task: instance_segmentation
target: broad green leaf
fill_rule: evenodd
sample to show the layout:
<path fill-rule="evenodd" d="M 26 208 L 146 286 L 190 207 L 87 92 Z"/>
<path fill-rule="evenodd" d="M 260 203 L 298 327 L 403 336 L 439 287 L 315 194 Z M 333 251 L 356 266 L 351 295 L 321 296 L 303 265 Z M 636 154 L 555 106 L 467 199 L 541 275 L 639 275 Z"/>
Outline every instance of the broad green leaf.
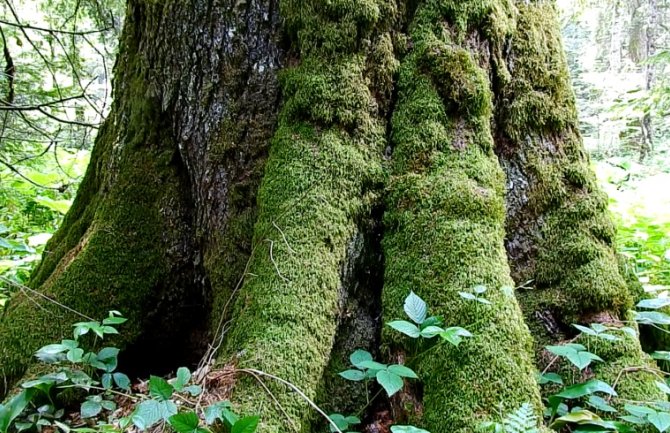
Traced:
<path fill-rule="evenodd" d="M 602 421 L 602 419 L 597 415 L 587 410 L 578 410 L 580 411 L 575 411 L 557 418 L 550 426 L 550 428 L 558 430 L 564 425 L 573 423 L 576 424 L 588 423 L 596 421 Z"/>
<path fill-rule="evenodd" d="M 35 394 L 35 390 L 31 389 L 26 389 L 12 398 L 4 405 L 0 405 L 0 433 L 7 433 L 12 423 L 24 410 L 32 400 Z"/>
<path fill-rule="evenodd" d="M 670 317 L 666 314 L 655 311 L 650 312 L 634 312 L 634 320 L 642 324 L 649 324 L 666 325 L 670 324 Z"/>
<path fill-rule="evenodd" d="M 670 351 L 656 351 L 651 354 L 652 358 L 659 360 L 663 360 L 670 361 Z"/>
<path fill-rule="evenodd" d="M 114 381 L 118 387 L 125 390 L 129 390 L 130 388 L 131 382 L 127 375 L 117 372 L 113 373 L 113 377 Z"/>
<path fill-rule="evenodd" d="M 151 396 L 159 401 L 164 401 L 169 400 L 173 393 L 174 389 L 166 380 L 160 377 L 156 376 L 150 376 L 149 385 L 149 391 Z"/>
<path fill-rule="evenodd" d="M 392 425 L 390 428 L 392 433 L 430 433 L 429 431 L 409 425 Z"/>
<path fill-rule="evenodd" d="M 173 386 L 175 390 L 181 392 L 185 385 L 189 382 L 191 378 L 191 374 L 188 368 L 184 367 L 181 367 L 177 370 L 177 374 L 175 378 L 169 381 Z"/>
<path fill-rule="evenodd" d="M 98 402 L 87 400 L 81 404 L 80 412 L 82 418 L 89 418 L 97 416 L 102 410 L 102 405 Z"/>
<path fill-rule="evenodd" d="M 613 388 L 606 383 L 599 380 L 589 380 L 591 381 L 570 386 L 566 388 L 555 396 L 568 399 L 573 399 L 578 398 L 598 392 L 601 392 L 609 395 L 616 396 L 617 394 Z"/>
<path fill-rule="evenodd" d="M 563 384 L 563 381 L 560 375 L 556 373 L 549 372 L 549 373 L 540 374 L 538 377 L 538 383 L 542 385 L 543 384 L 552 383 L 559 384 Z"/>
<path fill-rule="evenodd" d="M 362 368 L 358 365 L 362 362 L 367 361 L 372 361 L 373 359 L 372 355 L 367 351 L 360 349 L 359 349 L 355 351 L 350 355 L 350 361 L 352 365 L 358 368 Z"/>
<path fill-rule="evenodd" d="M 176 414 L 168 418 L 168 422 L 173 429 L 178 433 L 194 433 L 197 431 L 199 424 L 199 418 L 194 412 L 190 411 Z"/>
<path fill-rule="evenodd" d="M 439 334 L 442 338 L 454 346 L 458 346 L 462 341 L 464 337 L 472 337 L 471 333 L 465 329 L 460 327 L 449 327 Z"/>
<path fill-rule="evenodd" d="M 387 369 L 389 372 L 398 375 L 398 376 L 411 378 L 418 379 L 418 377 L 415 372 L 411 369 L 403 365 L 393 364 L 395 365 L 390 365 Z"/>
<path fill-rule="evenodd" d="M 666 412 L 655 412 L 655 413 L 647 415 L 648 420 L 658 431 L 662 433 L 666 431 L 670 428 L 670 414 Z"/>
<path fill-rule="evenodd" d="M 387 325 L 400 332 L 412 338 L 418 338 L 420 335 L 420 329 L 415 325 L 406 321 L 398 321 L 393 321 L 388 323 Z"/>
<path fill-rule="evenodd" d="M 390 372 L 386 370 L 382 370 L 377 372 L 376 377 L 377 381 L 386 391 L 388 396 L 390 397 L 400 390 L 403 386 L 403 382 L 402 378 L 398 375 Z"/>
<path fill-rule="evenodd" d="M 364 361 L 359 364 L 362 368 L 372 370 L 382 370 L 387 368 L 387 365 L 374 361 Z"/>
<path fill-rule="evenodd" d="M 257 428 L 259 420 L 259 416 L 248 416 L 240 419 L 232 426 L 231 433 L 254 433 Z"/>
<path fill-rule="evenodd" d="M 670 298 L 653 298 L 651 299 L 644 299 L 639 302 L 636 306 L 640 308 L 653 309 L 659 309 L 670 305 Z"/>
<path fill-rule="evenodd" d="M 597 335 L 597 332 L 593 329 L 577 324 L 573 324 L 572 326 L 576 328 L 583 333 L 588 335 L 595 336 Z"/>
<path fill-rule="evenodd" d="M 228 409 L 232 406 L 229 401 L 221 401 L 209 406 L 204 409 L 205 419 L 206 424 L 209 425 L 213 424 L 217 419 L 223 419 L 223 410 Z M 234 424 L 234 420 L 231 424 Z"/>
<path fill-rule="evenodd" d="M 200 395 L 202 392 L 202 387 L 198 385 L 191 385 L 183 388 L 183 392 L 185 392 L 189 394 L 194 397 Z"/>
<path fill-rule="evenodd" d="M 345 431 L 349 427 L 349 423 L 344 415 L 338 413 L 333 414 L 327 415 L 331 421 L 336 425 L 338 430 Z M 331 423 L 329 426 L 329 430 L 333 433 L 337 431 Z"/>
<path fill-rule="evenodd" d="M 660 381 L 655 381 L 656 386 L 663 392 L 666 394 L 670 394 L 670 388 L 667 384 L 667 383 Z"/>
<path fill-rule="evenodd" d="M 446 331 L 442 328 L 437 326 L 428 326 L 420 330 L 420 335 L 425 338 L 432 338 L 440 334 L 440 333 Z"/>
<path fill-rule="evenodd" d="M 588 400 L 587 403 L 598 411 L 605 412 L 615 413 L 617 410 L 613 407 L 603 398 L 599 396 L 595 395 L 591 395 Z"/>
<path fill-rule="evenodd" d="M 365 379 L 366 377 L 365 373 L 363 371 L 350 369 L 339 373 L 337 374 L 347 380 L 354 381 L 361 381 Z"/>
<path fill-rule="evenodd" d="M 412 291 L 406 298 L 404 304 L 404 310 L 408 317 L 417 324 L 423 323 L 426 318 L 427 312 L 427 306 L 425 302 L 418 296 Z"/>

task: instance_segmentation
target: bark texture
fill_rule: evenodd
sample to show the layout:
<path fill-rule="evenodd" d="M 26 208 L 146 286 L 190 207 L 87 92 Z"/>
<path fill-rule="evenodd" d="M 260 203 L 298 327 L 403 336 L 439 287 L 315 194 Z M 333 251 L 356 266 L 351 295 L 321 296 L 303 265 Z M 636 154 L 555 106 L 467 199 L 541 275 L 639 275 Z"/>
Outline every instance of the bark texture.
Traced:
<path fill-rule="evenodd" d="M 358 388 L 338 377 L 353 350 L 366 347 L 382 362 L 407 362 L 421 376 L 392 400 L 377 399 L 364 415 L 373 422 L 371 410 L 388 411 L 394 422 L 410 422 L 434 432 L 472 432 L 480 423 L 527 402 L 542 410 L 533 359 L 544 366 L 543 344 L 572 339 L 571 323 L 603 322 L 619 325 L 633 299 L 619 270 L 613 245 L 614 229 L 577 132 L 576 113 L 552 3 L 503 0 L 163 0 L 130 0 L 116 72 L 114 108 L 97 139 L 90 166 L 76 200 L 30 282 L 35 291 L 88 316 L 102 319 L 111 308 L 122 311 L 130 320 L 116 344 L 129 354 L 122 370 L 155 373 L 158 362 L 167 370 L 200 358 L 208 342 L 214 368 L 254 368 L 289 381 L 326 408 L 348 414 L 358 411 L 377 390 Z M 0 396 L 25 372 L 37 347 L 67 335 L 77 316 L 27 290 L 13 298 L 0 325 Z M 250 376 L 240 375 L 222 391 L 245 414 L 261 414 L 263 433 L 324 431 L 304 399 L 274 380 L 265 382 L 276 401 Z M 449 326 L 463 326 L 476 335 L 457 348 L 441 346 L 414 360 L 407 340 L 381 329 L 382 322 L 402 318 L 402 301 L 414 289 Z M 651 364 L 635 337 L 616 344 L 590 344 L 606 362 L 587 372 L 611 383 L 624 366 Z M 616 388 L 622 398 L 648 401 L 660 397 L 651 377 L 643 373 L 623 375 Z M 457 293 L 478 284 L 486 285 L 490 306 L 464 301 Z M 514 285 L 532 279 L 536 290 L 513 292 Z"/>

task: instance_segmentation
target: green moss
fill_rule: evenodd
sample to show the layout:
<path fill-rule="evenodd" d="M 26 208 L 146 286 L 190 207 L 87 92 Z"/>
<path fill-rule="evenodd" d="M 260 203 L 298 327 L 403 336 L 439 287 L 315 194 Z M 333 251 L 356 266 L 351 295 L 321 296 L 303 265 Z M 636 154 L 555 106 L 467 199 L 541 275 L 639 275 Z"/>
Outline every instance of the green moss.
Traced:
<path fill-rule="evenodd" d="M 264 370 L 297 385 L 309 398 L 315 398 L 329 360 L 339 320 L 342 296 L 341 269 L 347 258 L 348 248 L 362 219 L 369 215 L 383 177 L 381 158 L 385 144 L 385 122 L 372 89 L 377 87 L 367 69 L 368 55 L 388 50 L 388 38 L 380 37 L 391 13 L 389 3 L 380 0 L 295 2 L 281 1 L 281 12 L 297 44 L 301 58 L 299 65 L 283 70 L 281 77 L 284 100 L 258 196 L 258 217 L 254 229 L 254 250 L 245 280 L 235 303 L 234 320 L 219 362 Z M 242 413 L 260 413 L 262 420 L 259 432 L 279 432 L 308 429 L 312 417 L 306 402 L 277 383 L 267 383 L 288 415 L 289 421 L 254 379 L 241 377 L 235 387 L 233 399 Z M 376 77 L 387 77 L 394 71 L 378 71 Z M 380 67 L 393 68 L 396 63 L 388 61 Z"/>
<path fill-rule="evenodd" d="M 475 335 L 456 348 L 444 345 L 423 354 L 414 363 L 422 385 L 423 408 L 407 415 L 416 424 L 434 433 L 474 432 L 481 421 L 498 419 L 499 411 L 516 410 L 523 402 L 530 402 L 539 409 L 541 405 L 531 357 L 532 341 L 512 292 L 502 287 L 512 285 L 503 244 L 505 215 L 504 198 L 504 175 L 493 152 L 490 124 L 492 97 L 487 70 L 480 65 L 482 52 L 463 41 L 470 37 L 462 32 L 477 26 L 499 11 L 494 2 L 464 2 L 426 1 L 419 4 L 410 33 L 414 47 L 401 66 L 398 103 L 392 122 L 394 152 L 387 198 L 386 229 L 383 245 L 386 258 L 385 287 L 383 295 L 383 315 L 385 321 L 401 318 L 404 298 L 412 289 L 429 303 L 431 314 L 443 315 L 447 326 L 463 326 Z M 487 285 L 486 297 L 494 304 L 489 306 L 462 299 L 457 293 L 477 284 Z M 392 353 L 408 350 L 408 340 L 386 327 L 383 333 L 386 348 Z"/>
<path fill-rule="evenodd" d="M 509 235 L 518 251 L 523 251 L 521 258 L 511 264 L 519 281 L 531 280 L 537 290 L 521 291 L 519 298 L 528 323 L 535 337 L 538 359 L 542 365 L 548 361 L 542 355 L 544 345 L 557 343 L 574 336 L 571 326 L 600 320 L 615 321 L 625 316 L 632 303 L 632 296 L 621 273 L 614 248 L 615 228 L 607 209 L 607 197 L 598 188 L 579 135 L 575 105 L 562 48 L 554 5 L 548 2 L 530 3 L 519 2 L 517 29 L 510 43 L 511 49 L 507 62 L 512 76 L 499 90 L 497 112 L 499 133 L 502 138 L 498 150 L 506 166 L 517 166 L 518 174 L 511 173 L 513 183 L 520 172 L 528 188 L 520 182 L 507 192 L 512 207 L 507 223 Z M 612 384 L 624 366 L 654 365 L 641 350 L 638 339 L 628 337 L 625 341 L 616 343 L 590 342 L 593 350 L 604 359 L 604 363 L 594 365 L 591 375 Z M 650 374 L 642 372 L 621 377 L 617 387 L 622 399 L 649 401 L 660 397 Z"/>

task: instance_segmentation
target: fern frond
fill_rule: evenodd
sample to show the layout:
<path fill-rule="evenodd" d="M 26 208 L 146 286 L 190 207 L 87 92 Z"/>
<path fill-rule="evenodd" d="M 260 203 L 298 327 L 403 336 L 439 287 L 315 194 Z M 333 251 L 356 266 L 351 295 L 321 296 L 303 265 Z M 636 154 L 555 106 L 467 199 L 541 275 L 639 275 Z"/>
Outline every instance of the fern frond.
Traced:
<path fill-rule="evenodd" d="M 537 426 L 537 416 L 535 415 L 533 407 L 528 403 L 524 403 L 519 409 L 514 412 L 507 415 L 503 422 L 505 433 L 539 433 Z"/>

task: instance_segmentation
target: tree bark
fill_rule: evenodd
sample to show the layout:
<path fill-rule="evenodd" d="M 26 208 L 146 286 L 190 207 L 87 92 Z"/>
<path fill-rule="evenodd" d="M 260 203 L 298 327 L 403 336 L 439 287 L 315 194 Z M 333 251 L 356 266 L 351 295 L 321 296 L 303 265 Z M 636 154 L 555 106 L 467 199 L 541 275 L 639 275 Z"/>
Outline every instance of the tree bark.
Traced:
<path fill-rule="evenodd" d="M 0 375 L 4 380 L 1 395 L 29 368 L 31 355 L 39 346 L 68 335 L 78 312 L 99 319 L 115 308 L 131 320 L 115 343 L 127 353 L 122 369 L 138 375 L 170 370 L 203 357 L 216 369 L 257 369 L 288 381 L 329 410 L 353 413 L 366 404 L 365 390 L 347 385 L 335 373 L 347 368 L 347 355 L 357 348 L 367 348 L 382 362 L 406 361 L 416 368 L 421 380 L 406 386 L 397 399 L 374 401 L 374 410 L 390 410 L 394 421 L 411 421 L 435 433 L 469 431 L 526 401 L 542 410 L 533 357 L 543 365 L 542 344 L 571 338 L 570 324 L 604 320 L 617 324 L 632 301 L 612 249 L 614 230 L 579 137 L 573 98 L 552 4 L 520 1 L 388 0 L 192 0 L 130 0 L 116 70 L 114 107 L 97 140 L 88 172 L 73 206 L 33 275 L 30 288 L 13 298 L 0 325 Z M 261 432 L 320 431 L 324 425 L 316 420 L 306 401 L 277 381 L 267 381 L 267 390 L 243 373 L 217 391 L 245 414 L 261 414 Z M 382 322 L 402 317 L 402 300 L 414 289 L 448 325 L 468 328 L 475 336 L 454 349 L 445 346 L 412 360 L 406 341 L 382 329 Z M 596 348 L 607 362 L 593 373 L 610 380 L 626 362 L 649 363 L 635 338 L 621 346 Z M 622 379 L 620 395 L 646 400 L 658 397 L 651 379 L 642 373 Z M 463 301 L 456 293 L 478 284 L 486 284 L 491 307 Z M 532 278 L 537 290 L 519 293 L 520 307 L 512 287 Z"/>

